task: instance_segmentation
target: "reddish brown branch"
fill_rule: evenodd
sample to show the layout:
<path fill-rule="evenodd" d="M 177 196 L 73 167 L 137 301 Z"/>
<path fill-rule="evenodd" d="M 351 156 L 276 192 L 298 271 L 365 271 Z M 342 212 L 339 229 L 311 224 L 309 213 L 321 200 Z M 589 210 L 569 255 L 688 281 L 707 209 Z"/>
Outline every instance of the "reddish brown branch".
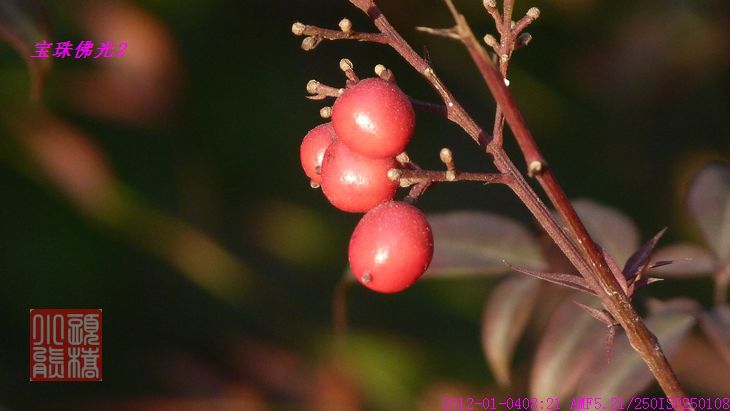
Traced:
<path fill-rule="evenodd" d="M 512 181 L 509 177 L 499 173 L 480 173 L 453 171 L 418 170 L 393 169 L 396 173 L 388 173 L 393 180 L 399 180 L 402 186 L 410 186 L 424 181 L 439 182 L 472 181 L 487 184 L 492 184 L 496 183 L 503 184 L 507 184 Z"/>
<path fill-rule="evenodd" d="M 491 63 L 486 51 L 476 39 L 464 18 L 457 13 L 455 17 L 458 31 L 462 36 L 462 40 L 496 100 L 516 138 L 528 166 L 528 173 L 535 175 L 555 207 L 565 222 L 580 250 L 590 264 L 590 271 L 580 273 L 591 283 L 598 286 L 595 290 L 604 305 L 623 327 L 633 348 L 638 352 L 656 378 L 662 388 L 669 397 L 684 397 L 685 395 L 655 336 L 650 332 L 611 272 L 599 247 L 592 239 L 573 208 L 564 192 L 545 162 L 511 95 L 504 82 L 504 77 Z M 490 146 L 490 151 L 495 157 L 495 163 L 500 171 L 511 175 L 512 171 L 504 168 L 508 160 L 501 147 Z M 514 191 L 522 198 L 525 194 L 523 186 Z M 505 10 L 505 15 L 511 14 L 511 10 Z M 497 160 L 500 156 L 504 156 L 504 161 Z M 536 17 L 532 8 L 532 17 Z M 451 0 L 444 0 L 449 4 Z"/>
<path fill-rule="evenodd" d="M 564 192 L 548 168 L 504 81 L 508 62 L 515 45 L 517 36 L 531 21 L 521 19 L 513 28 L 511 19 L 514 0 L 505 0 L 504 14 L 500 17 L 495 0 L 484 1 L 487 11 L 494 17 L 502 38 L 499 48 L 500 68 L 493 67 L 487 52 L 476 39 L 463 16 L 456 9 L 451 0 L 445 0 L 456 22 L 455 32 L 464 44 L 486 82 L 514 135 L 527 163 L 529 174 L 536 176 L 568 227 L 573 241 L 559 226 L 547 208 L 516 168 L 502 148 L 501 139 L 493 140 L 475 122 L 452 95 L 427 61 L 420 57 L 406 42 L 381 13 L 373 0 L 349 0 L 352 4 L 359 8 L 371 18 L 383 37 L 373 36 L 362 40 L 388 44 L 425 77 L 444 101 L 447 118 L 461 126 L 487 153 L 491 154 L 504 182 L 509 185 L 593 289 L 611 314 L 623 327 L 632 346 L 647 364 L 668 397 L 686 397 L 683 392 L 655 336 L 649 331 L 614 277 L 597 245 L 593 241 L 573 209 Z M 319 38 L 352 39 L 354 34 L 348 32 L 346 36 L 327 32 L 327 36 L 322 33 Z M 413 187 L 423 190 L 434 181 L 427 179 Z M 501 130 L 501 114 L 497 112 L 495 130 Z M 305 26 L 302 35 L 311 26 Z M 537 17 L 528 15 L 533 20 Z"/>
<path fill-rule="evenodd" d="M 312 47 L 305 47 L 303 42 L 303 48 L 308 49 L 314 48 L 322 39 L 331 40 L 351 40 L 364 41 L 385 44 L 389 43 L 388 37 L 380 33 L 367 33 L 352 31 L 333 30 L 310 25 L 307 25 L 297 22 L 292 25 L 292 33 L 298 36 L 306 36 L 317 40 Z"/>
<path fill-rule="evenodd" d="M 329 97 L 336 98 L 340 96 L 345 90 L 344 88 L 338 88 L 323 84 L 316 80 L 310 80 L 307 84 L 306 88 L 310 96 L 306 97 L 313 100 L 321 100 Z M 429 113 L 436 114 L 446 117 L 449 116 L 445 105 L 427 102 L 409 97 L 410 102 L 415 108 Z"/>

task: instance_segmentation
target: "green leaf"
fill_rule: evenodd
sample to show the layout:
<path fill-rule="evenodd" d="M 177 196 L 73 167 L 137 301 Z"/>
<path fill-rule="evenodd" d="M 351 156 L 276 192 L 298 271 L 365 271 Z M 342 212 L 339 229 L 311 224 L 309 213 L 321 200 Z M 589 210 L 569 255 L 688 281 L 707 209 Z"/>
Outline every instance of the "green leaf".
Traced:
<path fill-rule="evenodd" d="M 689 209 L 702 232 L 709 247 L 713 250 L 722 262 L 730 262 L 730 167 L 720 163 L 711 163 L 702 169 L 695 178 L 689 189 L 688 196 L 688 203 Z"/>
<path fill-rule="evenodd" d="M 574 208 L 594 240 L 610 254 L 619 265 L 623 264 L 639 247 L 640 236 L 633 221 L 623 213 L 615 209 L 587 199 L 579 199 L 572 202 Z"/>
<path fill-rule="evenodd" d="M 510 366 L 515 347 L 526 327 L 531 314 L 538 301 L 538 296 L 541 286 L 540 281 L 523 275 L 513 275 L 501 282 L 492 292 L 485 306 L 482 319 L 482 345 L 489 364 L 499 384 L 506 387 L 510 381 Z"/>
<path fill-rule="evenodd" d="M 39 41 L 45 39 L 49 42 L 50 25 L 45 10 L 40 2 L 36 0 L 1 0 L 0 5 L 0 38 L 10 44 L 25 60 L 31 76 L 31 97 L 34 101 L 40 98 L 44 81 L 50 67 L 50 58 L 30 58 L 34 51 L 34 44 Z"/>
<path fill-rule="evenodd" d="M 612 359 L 610 363 L 603 361 L 595 364 L 583 377 L 578 392 L 578 396 L 610 398 L 615 397 L 628 398 L 645 390 L 654 380 L 645 363 L 630 345 L 626 336 L 623 332 L 616 340 L 612 354 Z M 699 306 L 693 301 L 678 299 L 661 305 L 661 308 L 649 316 L 645 321 L 647 326 L 657 337 L 666 356 L 671 359 L 672 354 L 677 350 L 685 337 L 696 322 L 695 314 Z"/>
<path fill-rule="evenodd" d="M 473 211 L 458 211 L 446 213 L 429 215 L 428 219 L 432 227 L 434 239 L 434 256 L 430 266 L 424 277 L 469 276 L 502 274 L 510 270 L 503 262 L 537 269 L 544 269 L 546 265 L 538 244 L 533 234 L 517 221 L 501 216 L 485 212 Z"/>

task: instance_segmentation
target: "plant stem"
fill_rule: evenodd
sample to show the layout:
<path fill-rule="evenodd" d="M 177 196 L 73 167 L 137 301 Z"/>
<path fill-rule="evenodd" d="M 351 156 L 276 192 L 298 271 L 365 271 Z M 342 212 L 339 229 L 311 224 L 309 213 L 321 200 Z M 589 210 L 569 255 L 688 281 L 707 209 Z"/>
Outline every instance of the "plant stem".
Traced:
<path fill-rule="evenodd" d="M 487 52 L 475 38 L 464 17 L 456 11 L 451 1 L 447 1 L 456 21 L 456 30 L 494 96 L 526 159 L 530 175 L 536 175 L 541 185 L 567 225 L 575 241 L 571 241 L 557 224 L 543 203 L 515 167 L 501 147 L 491 143 L 492 141 L 454 98 L 426 61 L 413 50 L 385 18 L 372 0 L 349 0 L 368 15 L 382 34 L 388 39 L 388 44 L 407 60 L 413 67 L 427 79 L 443 99 L 447 107 L 448 118 L 458 124 L 483 148 L 494 157 L 494 163 L 500 171 L 514 180 L 509 185 L 586 280 L 594 289 L 604 305 L 625 330 L 630 343 L 643 359 L 668 397 L 686 397 L 656 338 L 648 329 L 611 272 L 599 248 L 590 236 L 575 212 L 567 197 L 543 159 L 510 93 L 504 83 L 504 79 L 491 63 Z M 511 20 L 505 19 L 508 28 Z"/>

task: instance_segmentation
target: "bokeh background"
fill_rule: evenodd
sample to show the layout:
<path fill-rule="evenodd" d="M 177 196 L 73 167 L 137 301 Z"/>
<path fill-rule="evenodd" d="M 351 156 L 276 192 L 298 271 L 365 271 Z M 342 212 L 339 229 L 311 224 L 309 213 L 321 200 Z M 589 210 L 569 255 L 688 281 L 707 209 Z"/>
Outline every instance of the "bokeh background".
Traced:
<path fill-rule="evenodd" d="M 437 409 L 441 395 L 521 392 L 525 387 L 518 377 L 514 391 L 500 391 L 485 362 L 479 337 L 482 307 L 496 277 L 425 280 L 402 294 L 383 296 L 356 286 L 349 295 L 350 333 L 344 340 L 333 338 L 331 316 L 333 292 L 346 267 L 347 239 L 359 216 L 337 212 L 309 183 L 299 167 L 298 150 L 302 136 L 319 122 L 320 103 L 304 99 L 309 78 L 336 85 L 344 81 L 336 63 L 348 56 L 363 77 L 379 62 L 394 70 L 402 88 L 413 97 L 435 101 L 435 93 L 385 46 L 344 42 L 324 43 L 312 52 L 303 52 L 289 29 L 294 20 L 334 28 L 342 17 L 350 17 L 356 30 L 371 30 L 370 23 L 345 1 L 64 0 L 44 3 L 51 28 L 47 41 L 127 41 L 127 55 L 106 61 L 53 60 L 40 103 L 29 103 L 31 80 L 23 58 L 7 43 L 0 44 L 0 186 L 4 192 L 0 214 L 0 409 Z M 682 1 L 519 0 L 516 16 L 537 5 L 543 15 L 530 29 L 534 42 L 514 56 L 510 86 L 532 131 L 567 192 L 574 197 L 588 197 L 624 211 L 636 221 L 644 239 L 668 224 L 668 240 L 698 241 L 699 235 L 688 219 L 682 200 L 686 183 L 702 162 L 730 156 L 730 6 L 726 0 Z M 28 383 L 28 309 L 35 307 L 96 307 L 104 309 L 104 383 Z M 438 0 L 383 0 L 380 7 L 416 50 L 427 49 L 438 72 L 474 117 L 490 130 L 495 105 L 461 45 L 414 31 L 414 26 L 447 27 L 451 22 L 445 6 Z M 487 160 L 465 135 L 445 120 L 418 112 L 417 131 L 409 151 L 424 167 L 438 167 L 438 149 L 451 147 L 462 170 L 488 170 Z M 434 187 L 418 204 L 427 212 L 462 209 L 490 210 L 532 223 L 520 204 L 503 188 L 466 184 Z M 709 280 L 674 281 L 655 287 L 656 296 L 690 295 L 709 305 Z M 494 30 L 479 1 L 456 1 L 479 36 Z M 520 347 L 517 370 L 527 374 L 531 349 Z"/>

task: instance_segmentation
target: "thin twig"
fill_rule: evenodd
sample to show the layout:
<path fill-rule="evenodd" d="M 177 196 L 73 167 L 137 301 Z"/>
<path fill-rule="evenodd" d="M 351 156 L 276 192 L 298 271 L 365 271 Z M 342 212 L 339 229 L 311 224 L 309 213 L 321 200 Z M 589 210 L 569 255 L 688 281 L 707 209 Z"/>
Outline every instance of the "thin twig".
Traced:
<path fill-rule="evenodd" d="M 306 97 L 313 100 L 321 100 L 329 97 L 336 98 L 340 96 L 345 90 L 345 88 L 338 88 L 324 84 L 316 80 L 310 80 L 307 84 L 306 88 L 308 93 L 311 95 Z M 423 101 L 409 97 L 409 99 L 414 108 L 430 113 L 447 117 L 447 110 L 444 105 Z"/>
<path fill-rule="evenodd" d="M 376 42 L 388 44 L 419 72 L 423 75 L 445 102 L 447 118 L 461 126 L 470 137 L 492 157 L 498 170 L 509 179 L 507 183 L 598 295 L 605 307 L 619 322 L 626 332 L 630 343 L 646 363 L 668 397 L 686 397 L 669 364 L 655 336 L 648 330 L 608 267 L 602 254 L 585 229 L 564 193 L 544 161 L 504 81 L 503 75 L 492 64 L 488 54 L 474 36 L 464 17 L 456 9 L 451 0 L 445 0 L 456 22 L 455 29 L 471 56 L 504 114 L 506 120 L 516 137 L 528 165 L 528 173 L 536 176 L 568 227 L 575 241 L 571 240 L 556 222 L 547 208 L 514 165 L 499 144 L 493 144 L 492 138 L 481 129 L 452 95 L 427 61 L 420 57 L 407 43 L 386 19 L 373 0 L 349 0 L 369 16 L 384 38 L 374 37 Z M 497 24 L 501 34 L 509 32 L 508 37 L 515 37 L 511 27 L 512 1 L 506 0 L 505 17 Z M 508 60 L 512 50 L 509 43 L 503 43 L 501 61 Z M 491 15 L 495 16 L 494 1 L 486 0 L 485 6 Z M 426 180 L 416 186 L 424 186 L 431 183 Z"/>
<path fill-rule="evenodd" d="M 591 270 L 586 272 L 577 267 L 586 280 L 599 287 L 595 290 L 604 305 L 623 327 L 633 348 L 638 352 L 656 378 L 662 388 L 669 397 L 686 397 L 656 338 L 648 329 L 611 272 L 600 249 L 588 233 L 558 182 L 548 168 L 508 89 L 500 72 L 491 64 L 486 51 L 476 39 L 463 16 L 453 12 L 458 31 L 462 36 L 462 40 L 504 114 L 506 120 L 513 132 L 527 162 L 529 173 L 535 175 L 566 224 L 582 253 L 590 263 Z M 494 155 L 497 168 L 505 174 L 513 175 L 509 167 L 511 163 L 501 147 L 490 146 L 490 152 Z M 523 186 L 521 176 L 514 181 L 519 184 L 513 188 L 520 198 L 532 197 L 534 193 L 529 186 Z M 511 2 L 505 1 L 505 7 L 510 6 L 509 10 L 505 9 L 505 16 L 511 15 Z M 547 221 L 536 215 L 539 221 L 543 224 Z M 451 0 L 443 0 L 449 5 Z"/>
<path fill-rule="evenodd" d="M 292 31 L 295 35 L 302 36 L 312 36 L 318 38 L 330 40 L 351 40 L 364 41 L 385 44 L 389 43 L 388 37 L 380 33 L 368 33 L 352 31 L 346 32 L 339 30 L 328 29 L 296 22 L 292 27 Z"/>
<path fill-rule="evenodd" d="M 455 171 L 451 174 L 448 169 L 447 171 L 427 170 L 417 170 L 393 169 L 398 171 L 396 179 L 400 180 L 402 185 L 408 186 L 425 181 L 436 182 L 444 182 L 467 181 L 480 182 L 486 184 L 508 184 L 512 179 L 500 173 L 479 173 Z"/>

